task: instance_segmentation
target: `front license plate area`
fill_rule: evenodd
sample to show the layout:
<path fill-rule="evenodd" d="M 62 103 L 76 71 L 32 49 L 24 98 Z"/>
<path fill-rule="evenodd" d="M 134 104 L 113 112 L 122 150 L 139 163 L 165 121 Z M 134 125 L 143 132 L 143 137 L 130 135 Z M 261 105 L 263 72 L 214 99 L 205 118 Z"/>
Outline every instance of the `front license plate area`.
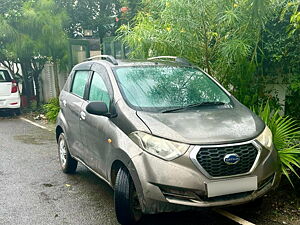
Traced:
<path fill-rule="evenodd" d="M 257 182 L 257 176 L 253 176 L 253 177 L 240 178 L 236 179 L 231 179 L 219 181 L 215 181 L 208 183 L 207 184 L 208 197 L 215 197 L 225 195 L 233 194 L 251 191 L 257 190 L 258 187 Z"/>

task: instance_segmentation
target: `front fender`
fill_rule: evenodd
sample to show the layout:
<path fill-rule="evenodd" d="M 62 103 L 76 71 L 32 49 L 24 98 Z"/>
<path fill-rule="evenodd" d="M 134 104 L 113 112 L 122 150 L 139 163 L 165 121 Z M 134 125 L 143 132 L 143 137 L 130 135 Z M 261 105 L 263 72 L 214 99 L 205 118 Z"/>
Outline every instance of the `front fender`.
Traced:
<path fill-rule="evenodd" d="M 132 147 L 130 143 L 127 144 L 131 146 L 131 147 L 127 146 L 126 150 L 128 151 L 123 151 L 125 150 L 119 148 L 111 150 L 112 151 L 110 155 L 107 170 L 107 175 L 108 181 L 113 187 L 112 176 L 112 172 L 113 164 L 116 162 L 120 162 L 127 168 L 135 186 L 140 203 L 143 205 L 144 199 L 143 190 L 142 185 L 137 172 L 137 169 L 134 164 L 132 160 L 132 158 L 141 154 L 143 154 L 143 151 L 136 145 L 132 142 Z"/>

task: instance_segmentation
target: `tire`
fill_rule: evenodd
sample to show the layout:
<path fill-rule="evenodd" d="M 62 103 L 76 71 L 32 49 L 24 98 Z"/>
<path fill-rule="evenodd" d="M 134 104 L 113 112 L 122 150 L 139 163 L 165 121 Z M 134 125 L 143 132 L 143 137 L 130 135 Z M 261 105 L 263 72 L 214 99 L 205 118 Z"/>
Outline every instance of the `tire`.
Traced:
<path fill-rule="evenodd" d="M 115 210 L 117 219 L 120 224 L 125 225 L 133 225 L 135 224 L 141 219 L 142 215 L 142 211 L 140 205 L 134 185 L 129 173 L 127 169 L 125 168 L 120 168 L 117 175 L 116 179 L 115 188 L 114 200 L 115 204 Z"/>
<path fill-rule="evenodd" d="M 76 170 L 78 162 L 74 159 L 71 156 L 68 149 L 67 141 L 66 141 L 64 133 L 61 133 L 58 140 L 58 151 L 60 164 L 63 172 L 66 173 L 74 173 Z"/>

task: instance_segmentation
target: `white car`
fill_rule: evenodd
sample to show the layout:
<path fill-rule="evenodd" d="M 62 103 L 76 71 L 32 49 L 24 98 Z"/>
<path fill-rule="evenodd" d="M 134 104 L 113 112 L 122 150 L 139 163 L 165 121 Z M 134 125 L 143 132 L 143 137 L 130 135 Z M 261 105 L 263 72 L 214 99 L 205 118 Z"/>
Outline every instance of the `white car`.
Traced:
<path fill-rule="evenodd" d="M 0 111 L 8 111 L 13 112 L 18 115 L 20 114 L 21 99 L 17 82 L 15 81 L 10 73 L 6 68 L 0 67 Z"/>

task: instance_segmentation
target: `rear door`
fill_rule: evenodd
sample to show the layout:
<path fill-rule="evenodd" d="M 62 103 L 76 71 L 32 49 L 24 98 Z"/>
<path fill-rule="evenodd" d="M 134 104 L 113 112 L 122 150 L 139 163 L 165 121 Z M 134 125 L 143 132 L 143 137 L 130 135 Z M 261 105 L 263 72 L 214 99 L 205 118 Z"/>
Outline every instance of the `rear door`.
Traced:
<path fill-rule="evenodd" d="M 70 92 L 65 91 L 61 93 L 60 99 L 61 103 L 61 109 L 64 116 L 66 120 L 67 127 L 65 131 L 71 153 L 73 155 L 82 159 L 84 155 L 83 152 L 84 152 L 83 141 L 84 139 L 80 132 L 79 124 L 80 118 L 81 108 L 84 101 L 84 97 L 85 95 L 86 89 L 90 75 L 90 70 L 79 70 L 74 72 Z"/>
<path fill-rule="evenodd" d="M 109 153 L 112 147 L 111 142 L 108 140 L 111 138 L 114 131 L 110 119 L 104 116 L 100 116 L 92 115 L 86 112 L 86 107 L 89 102 L 96 101 L 100 101 L 106 104 L 108 109 L 110 108 L 111 100 L 113 95 L 112 90 L 106 70 L 103 66 L 98 65 L 91 69 L 94 69 L 91 81 L 90 82 L 90 87 L 87 93 L 87 100 L 89 101 L 83 103 L 82 107 L 82 111 L 85 115 L 85 120 L 80 121 L 80 126 L 81 132 L 85 139 L 85 144 L 84 146 L 86 150 L 85 159 L 90 167 L 96 171 L 101 175 L 106 177 L 106 160 Z"/>
<path fill-rule="evenodd" d="M 4 96 L 8 96 L 11 95 L 12 81 L 12 79 L 8 71 L 6 70 L 1 70 L 0 68 L 0 97 Z"/>

